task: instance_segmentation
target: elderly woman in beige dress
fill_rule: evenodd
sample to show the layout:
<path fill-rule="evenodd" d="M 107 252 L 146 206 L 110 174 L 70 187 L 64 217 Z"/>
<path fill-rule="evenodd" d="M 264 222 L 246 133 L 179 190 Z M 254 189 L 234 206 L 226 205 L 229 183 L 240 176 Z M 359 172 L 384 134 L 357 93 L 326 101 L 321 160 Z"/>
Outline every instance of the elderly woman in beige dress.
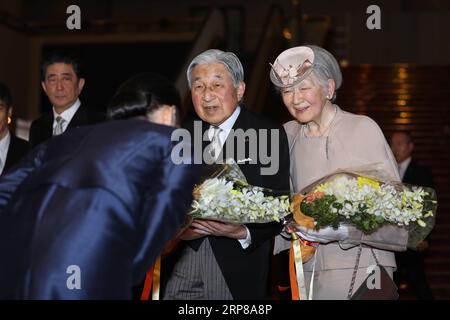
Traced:
<path fill-rule="evenodd" d="M 281 53 L 274 62 L 270 74 L 271 81 L 280 91 L 284 104 L 294 119 L 284 125 L 289 140 L 291 164 L 290 171 L 292 192 L 298 192 L 318 179 L 339 169 L 352 168 L 376 164 L 386 177 L 393 181 L 400 181 L 395 160 L 379 126 L 369 117 L 346 112 L 333 103 L 336 93 L 342 82 L 342 75 L 336 59 L 325 49 L 311 45 L 291 48 Z M 369 266 L 378 264 L 384 266 L 391 279 L 396 267 L 393 251 L 405 251 L 407 240 L 407 233 L 389 224 L 370 235 L 365 235 L 354 228 L 340 227 L 337 231 L 330 228 L 316 232 L 305 230 L 299 235 L 307 239 L 319 241 L 315 259 L 311 259 L 303 265 L 307 292 L 310 287 L 311 277 L 314 273 L 314 281 L 312 299 L 347 299 L 352 278 L 356 269 L 356 278 L 353 293 L 363 282 L 368 275 L 367 271 Z M 289 240 L 281 236 L 276 236 L 275 253 L 289 248 Z M 355 264 L 359 252 L 360 254 L 359 265 Z"/>

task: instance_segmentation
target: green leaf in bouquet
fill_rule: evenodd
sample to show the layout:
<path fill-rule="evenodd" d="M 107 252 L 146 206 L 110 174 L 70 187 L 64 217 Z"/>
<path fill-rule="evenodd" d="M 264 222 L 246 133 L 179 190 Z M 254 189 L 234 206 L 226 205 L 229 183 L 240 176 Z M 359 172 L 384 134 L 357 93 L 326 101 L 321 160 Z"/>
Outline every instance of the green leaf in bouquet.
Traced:
<path fill-rule="evenodd" d="M 337 212 L 333 212 L 332 208 L 335 203 L 336 198 L 333 196 L 326 195 L 312 202 L 304 201 L 300 204 L 301 210 L 304 214 L 313 218 L 316 222 L 315 229 L 318 230 L 324 227 L 331 226 L 336 229 L 339 227 L 340 220 L 339 216 Z"/>

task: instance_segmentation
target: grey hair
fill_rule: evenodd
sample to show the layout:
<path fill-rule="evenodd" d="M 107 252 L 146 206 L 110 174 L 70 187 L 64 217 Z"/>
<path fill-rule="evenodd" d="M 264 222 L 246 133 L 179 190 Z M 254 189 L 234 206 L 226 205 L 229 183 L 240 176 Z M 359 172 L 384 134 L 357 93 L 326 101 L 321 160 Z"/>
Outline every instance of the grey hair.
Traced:
<path fill-rule="evenodd" d="M 244 72 L 243 67 L 239 59 L 234 53 L 230 52 L 226 52 L 216 49 L 210 49 L 205 51 L 194 58 L 190 64 L 187 70 L 187 77 L 188 83 L 190 90 L 192 87 L 192 71 L 197 65 L 206 64 L 222 63 L 227 69 L 233 82 L 234 87 L 238 87 L 239 84 L 244 81 Z"/>
<path fill-rule="evenodd" d="M 320 47 L 313 45 L 306 45 L 313 50 L 314 54 L 314 64 L 316 65 L 313 69 L 312 73 L 313 73 L 319 85 L 322 89 L 326 96 L 328 89 L 328 80 L 330 79 L 334 80 L 335 84 L 335 88 L 332 97 L 329 98 L 333 103 L 336 98 L 336 92 L 340 87 L 342 83 L 342 74 L 340 69 L 339 64 L 335 58 L 331 53 L 324 49 Z"/>
<path fill-rule="evenodd" d="M 312 71 L 311 77 L 313 81 L 314 82 L 320 87 L 323 95 L 325 98 L 328 94 L 328 85 L 329 87 L 328 80 L 330 79 L 322 70 L 318 68 L 318 69 Z M 337 89 L 336 87 L 331 98 L 328 99 L 332 102 L 336 101 L 335 100 L 337 95 Z"/>

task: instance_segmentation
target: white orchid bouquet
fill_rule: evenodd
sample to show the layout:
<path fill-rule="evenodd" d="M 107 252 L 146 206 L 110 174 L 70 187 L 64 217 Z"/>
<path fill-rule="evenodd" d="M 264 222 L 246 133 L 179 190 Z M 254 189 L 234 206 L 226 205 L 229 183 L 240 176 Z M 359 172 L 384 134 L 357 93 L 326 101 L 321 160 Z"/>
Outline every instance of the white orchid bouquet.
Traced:
<path fill-rule="evenodd" d="M 295 223 L 317 231 L 324 228 L 331 227 L 336 230 L 343 225 L 351 225 L 362 231 L 366 235 L 374 232 L 384 225 L 391 224 L 408 230 L 408 247 L 413 249 L 417 247 L 417 244 L 424 240 L 434 226 L 437 206 L 436 193 L 432 188 L 408 185 L 396 182 L 391 182 L 375 177 L 371 174 L 357 173 L 350 171 L 341 171 L 323 178 L 309 186 L 293 197 L 293 208 Z"/>
<path fill-rule="evenodd" d="M 233 223 L 265 223 L 275 221 L 280 222 L 286 215 L 290 214 L 289 192 L 278 192 L 270 189 L 249 185 L 238 165 L 232 160 L 228 160 L 226 164 L 220 165 L 215 167 L 215 172 L 194 188 L 193 194 L 194 198 L 189 215 L 193 218 L 210 219 Z"/>

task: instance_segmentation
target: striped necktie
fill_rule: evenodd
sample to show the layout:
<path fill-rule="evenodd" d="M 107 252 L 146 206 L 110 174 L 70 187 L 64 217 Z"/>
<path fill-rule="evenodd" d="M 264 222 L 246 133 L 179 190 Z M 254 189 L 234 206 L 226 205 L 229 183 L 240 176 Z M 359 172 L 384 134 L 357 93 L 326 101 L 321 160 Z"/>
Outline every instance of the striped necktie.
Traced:
<path fill-rule="evenodd" d="M 56 121 L 56 125 L 53 131 L 53 136 L 62 134 L 64 130 L 63 129 L 63 125 L 65 122 L 65 121 L 61 116 L 57 116 L 55 119 Z"/>
<path fill-rule="evenodd" d="M 210 148 L 210 154 L 213 159 L 216 160 L 220 153 L 222 146 L 220 140 L 220 134 L 223 130 L 219 127 L 215 126 L 213 126 L 213 137 L 211 141 Z"/>

